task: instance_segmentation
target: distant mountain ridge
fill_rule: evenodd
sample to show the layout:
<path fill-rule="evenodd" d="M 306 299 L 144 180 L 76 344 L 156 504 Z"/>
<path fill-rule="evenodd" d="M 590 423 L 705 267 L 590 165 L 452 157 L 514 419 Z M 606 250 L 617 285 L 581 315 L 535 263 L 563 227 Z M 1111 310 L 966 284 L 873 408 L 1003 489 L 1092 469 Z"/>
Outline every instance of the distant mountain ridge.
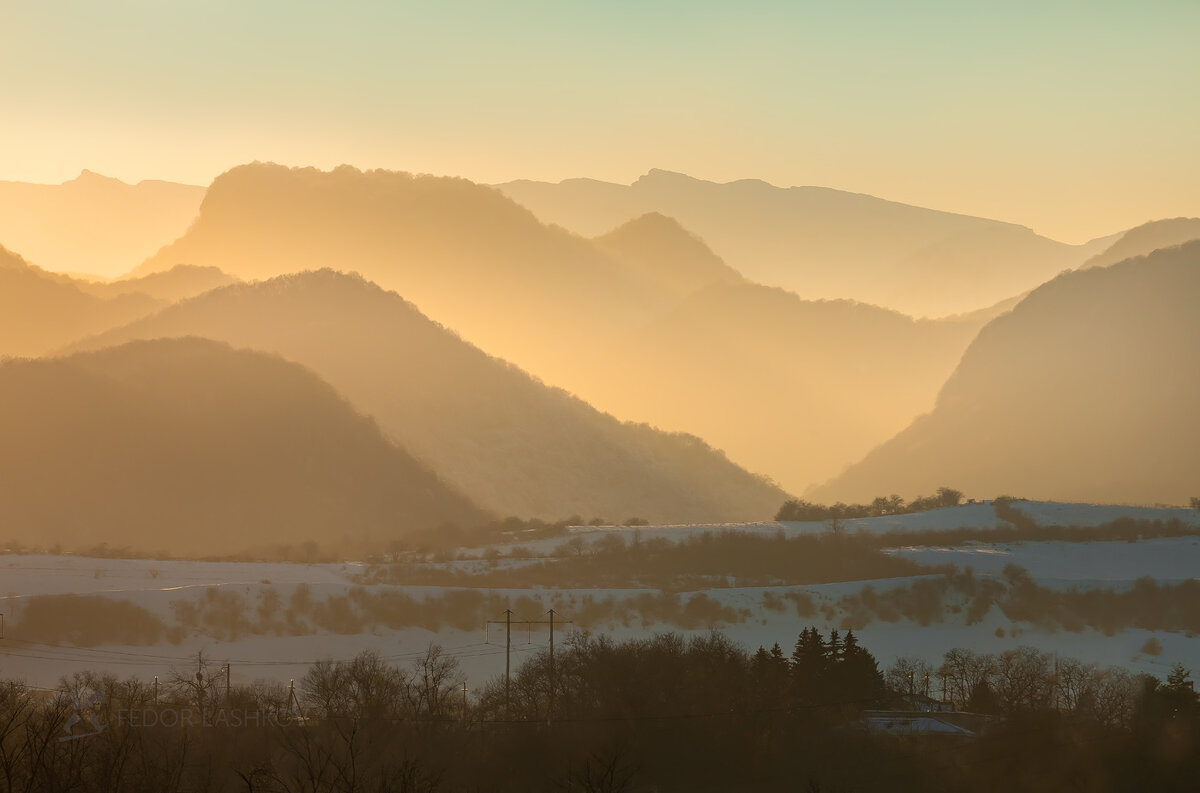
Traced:
<path fill-rule="evenodd" d="M 860 500 L 888 489 L 903 493 L 925 492 L 945 482 L 981 498 L 1005 493 L 1027 498 L 1105 502 L 1184 504 L 1194 495 L 1200 471 L 1200 416 L 1195 407 L 1200 387 L 1200 314 L 1195 308 L 1200 297 L 1200 240 L 1196 240 L 1110 265 L 1065 273 L 1031 293 L 1009 313 L 995 319 L 981 331 L 938 396 L 936 408 L 811 495 L 819 500 Z"/>
<path fill-rule="evenodd" d="M 656 169 L 627 186 L 586 179 L 569 179 L 557 184 L 519 180 L 496 186 L 544 220 L 592 236 L 651 211 L 675 218 L 711 246 L 728 264 L 752 280 L 785 288 L 809 299 L 847 298 L 893 308 L 915 316 L 938 316 L 963 313 L 986 307 L 1036 286 L 1062 270 L 1075 266 L 1105 246 L 1104 240 L 1076 247 L 1050 240 L 1014 224 L 906 205 L 870 196 L 821 187 L 778 187 L 752 179 L 720 184 Z"/>
<path fill-rule="evenodd" d="M 1112 245 L 1083 264 L 1083 268 L 1106 266 L 1134 257 L 1146 255 L 1156 250 L 1181 244 L 1196 239 L 1200 239 L 1200 218 L 1181 218 L 1153 221 L 1126 231 L 1115 240 Z"/>
<path fill-rule="evenodd" d="M 495 189 L 460 180 L 341 168 L 326 172 L 259 163 L 236 168 L 216 179 L 190 232 L 138 269 L 142 274 L 184 262 L 213 266 L 249 278 L 320 268 L 352 269 L 413 302 L 421 311 L 478 346 L 620 418 L 701 436 L 748 469 L 768 474 L 793 493 L 828 478 L 932 406 L 933 398 L 985 316 L 929 324 L 850 301 L 808 302 L 750 283 L 676 219 L 649 212 L 590 240 L 547 225 Z M 884 407 L 867 418 L 846 409 L 873 399 Z M 871 373 L 893 372 L 884 395 Z"/>
<path fill-rule="evenodd" d="M 88 272 L 103 276 L 114 276 L 126 271 L 184 233 L 195 216 L 206 188 L 163 181 L 145 181 L 132 185 L 85 170 L 77 178 L 55 185 L 0 181 L 0 240 L 43 268 L 57 272 Z"/>
<path fill-rule="evenodd" d="M 1154 391 L 1148 361 L 1170 371 L 1166 349 L 1182 359 L 1196 354 L 1157 316 L 1176 317 L 1180 334 L 1192 329 L 1182 310 L 1156 290 L 1172 278 L 1156 263 L 1123 283 L 1130 306 L 1098 287 L 1090 308 L 1057 283 L 1093 283 L 1049 276 L 1074 267 L 1124 270 L 1131 255 L 1159 262 L 1168 247 L 1200 237 L 1200 219 L 1159 220 L 1082 246 L 1064 246 L 1022 227 L 823 188 L 779 188 L 754 179 L 718 184 L 656 169 L 629 186 L 574 179 L 555 185 L 519 181 L 495 189 L 463 180 L 341 167 L 330 172 L 257 163 L 233 169 L 215 181 L 189 230 L 118 282 L 90 282 L 40 269 L 0 248 L 0 355 L 41 355 L 88 334 L 104 334 L 73 349 L 155 335 L 203 335 L 284 355 L 316 369 L 409 450 L 494 512 L 557 518 L 575 512 L 617 520 L 635 514 L 657 521 L 757 519 L 791 490 L 830 500 L 856 500 L 900 489 L 909 496 L 949 484 L 986 497 L 993 479 L 1018 468 L 1010 443 L 1068 433 L 1071 447 L 1105 451 L 1085 436 L 1082 418 L 1105 422 L 1147 403 L 1165 417 L 1180 411 L 1170 391 Z M 1128 472 L 1063 457 L 1057 470 L 1085 472 L 1051 493 L 1028 486 L 1001 487 L 1019 496 L 1094 499 L 1089 488 L 1106 476 L 1138 502 L 1159 500 L 1155 487 Z M 936 320 L 914 320 L 892 309 L 851 300 L 813 300 L 757 283 L 755 273 L 784 273 L 805 296 L 845 287 L 880 304 L 985 306 Z M 219 291 L 203 309 L 164 306 L 246 278 L 266 278 L 307 269 L 318 271 Z M 61 187 L 114 196 L 134 187 L 87 172 Z M 1108 405 L 1081 391 L 1069 375 L 1118 378 Z M 587 400 L 574 400 L 454 337 L 454 333 Z M 592 409 L 701 437 L 729 454 L 730 461 L 697 438 L 617 422 Z M 1005 431 L 984 436 L 958 412 L 965 404 Z M 330 269 L 358 269 L 417 304 L 340 274 Z M 1125 383 L 1091 341 L 1099 338 L 1135 378 Z M 956 445 L 972 438 L 1001 450 L 977 461 Z M 956 459 L 963 476 L 926 477 L 943 459 Z M 1186 471 L 1191 459 L 1164 440 L 1164 455 Z M 782 490 L 749 475 L 739 465 L 782 481 Z M 1061 312 L 1034 312 L 1056 294 Z M 1159 439 L 1160 424 L 1128 422 Z M 403 348 L 415 338 L 438 355 Z M 888 458 L 904 438 L 905 463 Z M 1107 310 L 1120 336 L 1095 315 Z M 1180 277 L 1172 286 L 1187 295 L 1192 284 Z M 1006 414 L 988 388 L 1009 400 Z M 1052 400 L 1073 393 L 1072 409 Z M 1174 481 L 1151 464 L 1147 474 Z"/>
<path fill-rule="evenodd" d="M 234 283 L 237 279 L 216 267 L 181 264 L 170 269 L 139 277 L 128 277 L 102 282 L 74 281 L 83 291 L 102 297 L 109 297 L 132 293 L 141 293 L 165 302 L 172 302 L 194 296 L 218 287 Z"/>
<path fill-rule="evenodd" d="M 590 370 L 577 374 L 577 392 L 592 395 L 601 408 L 666 426 L 682 426 L 724 449 L 732 458 L 769 474 L 794 493 L 829 477 L 856 460 L 932 406 L 934 398 L 984 319 L 916 320 L 891 310 L 852 301 L 809 301 L 778 288 L 743 282 L 717 283 L 695 293 L 647 324 L 623 331 L 616 344 Z M 613 371 L 621 372 L 621 380 L 611 381 Z"/>
<path fill-rule="evenodd" d="M 462 526 L 476 525 L 489 517 L 380 434 L 374 422 L 354 412 L 328 385 L 304 368 L 278 358 L 201 339 L 145 341 L 64 358 L 0 363 L 0 538 L 46 547 L 58 543 L 75 550 L 104 543 L 152 553 L 228 555 L 270 546 L 316 543 L 361 549 L 367 543 L 383 544 L 450 521 Z"/>
<path fill-rule="evenodd" d="M 0 356 L 34 356 L 47 353 L 82 336 L 122 324 L 149 313 L 159 307 L 160 302 L 142 293 L 117 294 L 111 297 L 100 297 L 84 288 L 86 284 L 64 276 L 47 272 L 26 262 L 22 257 L 0 246 Z"/>
<path fill-rule="evenodd" d="M 549 388 L 512 365 L 489 356 L 425 317 L 406 300 L 358 277 L 322 270 L 222 288 L 167 308 L 160 313 L 76 345 L 93 349 L 140 338 L 202 336 L 275 353 L 312 368 L 366 413 L 375 417 L 385 431 L 475 501 L 500 514 L 558 519 L 572 514 L 620 520 L 635 516 L 655 521 L 752 520 L 772 515 L 787 494 L 736 466 L 697 438 L 664 433 L 645 426 L 623 424 L 562 391 Z"/>

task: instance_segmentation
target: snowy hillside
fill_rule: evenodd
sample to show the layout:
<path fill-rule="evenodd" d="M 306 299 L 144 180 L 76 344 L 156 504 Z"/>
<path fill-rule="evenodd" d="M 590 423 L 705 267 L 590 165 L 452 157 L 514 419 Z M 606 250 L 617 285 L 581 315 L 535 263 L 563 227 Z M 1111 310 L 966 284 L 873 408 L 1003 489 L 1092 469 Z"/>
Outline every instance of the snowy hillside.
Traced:
<path fill-rule="evenodd" d="M 954 547 L 903 547 L 891 551 L 896 555 L 929 565 L 953 564 L 957 567 L 971 567 L 979 574 L 1000 575 L 1005 565 L 1014 564 L 1023 568 L 1042 586 L 1063 587 L 1126 587 L 1138 578 L 1149 576 L 1159 582 L 1178 582 L 1196 578 L 1200 573 L 1200 537 L 1189 537 L 1150 539 L 1137 542 L 1038 542 L 1003 544 L 972 544 Z"/>
<path fill-rule="evenodd" d="M 552 538 L 504 543 L 493 546 L 504 554 L 517 547 L 526 549 L 532 554 L 551 554 L 568 539 L 579 539 L 590 544 L 614 533 L 627 539 L 636 536 L 640 541 L 661 540 L 679 542 L 708 533 L 731 531 L 768 536 L 794 536 L 828 534 L 832 529 L 831 521 L 792 522 L 769 521 L 753 523 L 729 523 L 633 527 L 627 526 L 578 526 L 569 528 L 570 538 Z M 1026 501 L 1014 501 L 1013 506 L 1041 526 L 1097 527 L 1122 518 L 1163 522 L 1177 520 L 1187 526 L 1200 529 L 1200 511 L 1179 507 L 1155 507 Z M 839 529 L 847 534 L 885 534 L 895 532 L 949 531 L 959 529 L 990 530 L 1010 525 L 997 517 L 992 502 L 985 501 L 909 514 L 841 520 Z"/>

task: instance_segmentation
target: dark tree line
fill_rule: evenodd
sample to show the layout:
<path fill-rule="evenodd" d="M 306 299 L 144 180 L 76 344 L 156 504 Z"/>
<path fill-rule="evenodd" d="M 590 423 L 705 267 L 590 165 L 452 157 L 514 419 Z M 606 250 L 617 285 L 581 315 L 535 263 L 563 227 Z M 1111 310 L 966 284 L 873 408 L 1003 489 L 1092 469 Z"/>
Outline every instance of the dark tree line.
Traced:
<path fill-rule="evenodd" d="M 1136 542 L 1146 539 L 1194 536 L 1200 533 L 1196 526 L 1173 517 L 1166 520 L 1153 520 L 1122 517 L 1096 525 L 1084 525 L 1040 524 L 1008 502 L 997 499 L 993 504 L 995 513 L 1007 524 L 995 527 L 966 527 L 920 531 L 893 531 L 884 533 L 855 535 L 854 539 L 882 548 L 904 545 L 960 545 L 971 541 L 994 544 L 1029 541 L 1087 542 L 1114 541 Z"/>
<path fill-rule="evenodd" d="M 863 518 L 916 513 L 961 504 L 963 497 L 963 492 L 947 487 L 940 487 L 933 496 L 919 496 L 908 503 L 898 494 L 877 497 L 868 504 L 847 504 L 840 502 L 830 505 L 817 504 L 801 499 L 790 499 L 783 504 L 775 516 L 776 521 L 819 521 Z"/>
<path fill-rule="evenodd" d="M 356 581 L 363 584 L 387 583 L 392 584 L 511 588 L 538 586 L 558 588 L 692 588 L 813 584 L 933 573 L 936 569 L 884 553 L 876 542 L 858 536 L 806 535 L 787 537 L 782 530 L 771 536 L 734 530 L 700 532 L 677 542 L 662 538 L 643 539 L 635 532 L 606 534 L 590 544 L 576 536 L 556 548 L 554 557 L 538 557 L 519 547 L 513 548 L 510 558 L 523 560 L 523 564 L 504 567 L 489 565 L 476 572 L 465 568 L 446 569 L 421 560 L 369 565 Z"/>
<path fill-rule="evenodd" d="M 395 791 L 711 791 L 873 790 L 924 791 L 1193 790 L 1200 767 L 1200 708 L 1187 671 L 1178 666 L 1165 680 L 1123 674 L 1118 718 L 1107 718 L 1095 669 L 1077 664 L 1068 667 L 1026 647 L 989 657 L 954 649 L 930 675 L 948 677 L 952 696 L 1001 714 L 992 730 L 968 743 L 874 735 L 859 728 L 862 707 L 887 704 L 894 693 L 910 693 L 927 678 L 917 661 L 904 661 L 889 671 L 890 693 L 871 655 L 852 633 L 823 635 L 806 627 L 787 656 L 778 644 L 749 654 L 717 633 L 688 640 L 669 634 L 623 642 L 588 636 L 532 658 L 506 683 L 498 678 L 467 699 L 456 660 L 435 647 L 411 665 L 396 665 L 370 652 L 347 662 L 319 662 L 291 689 L 277 683 L 224 688 L 219 671 L 203 663 L 174 675 L 160 692 L 145 682 L 79 673 L 48 692 L 9 682 L 0 684 L 0 791 L 30 793 L 208 791 L 337 793 Z M 238 713 L 271 713 L 270 720 L 247 720 Z M 188 725 L 178 723 L 180 711 L 194 714 Z"/>

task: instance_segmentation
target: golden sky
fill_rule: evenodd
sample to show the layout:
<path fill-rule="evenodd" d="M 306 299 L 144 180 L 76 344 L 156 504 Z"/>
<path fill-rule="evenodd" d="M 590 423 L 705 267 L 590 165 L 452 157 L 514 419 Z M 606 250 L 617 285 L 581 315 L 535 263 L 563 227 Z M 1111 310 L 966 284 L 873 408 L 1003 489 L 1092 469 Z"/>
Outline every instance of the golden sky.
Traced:
<path fill-rule="evenodd" d="M 1019 223 L 1066 242 L 1078 242 L 1162 217 L 1200 214 L 1200 84 L 1200 4 L 1194 0 L 945 2 L 827 1 L 770 2 L 509 0 L 493 2 L 161 0 L 8 0 L 0 5 L 0 108 L 0 179 L 59 183 L 86 168 L 133 182 L 149 177 L 202 184 L 233 165 L 257 159 L 328 168 L 338 164 L 460 175 L 482 182 L 584 176 L 627 183 L 654 166 L 717 181 L 754 177 L 780 185 L 821 185 Z"/>

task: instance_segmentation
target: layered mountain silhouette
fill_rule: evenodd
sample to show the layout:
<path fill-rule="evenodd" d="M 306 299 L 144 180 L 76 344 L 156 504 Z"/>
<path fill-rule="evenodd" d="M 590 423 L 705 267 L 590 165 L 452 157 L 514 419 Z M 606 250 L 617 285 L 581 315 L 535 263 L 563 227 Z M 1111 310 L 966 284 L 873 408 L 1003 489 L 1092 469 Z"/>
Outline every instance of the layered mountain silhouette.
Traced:
<path fill-rule="evenodd" d="M 860 500 L 882 492 L 919 493 L 949 482 L 971 495 L 989 497 L 1003 493 L 1028 498 L 1087 501 L 1179 504 L 1196 495 L 1196 475 L 1200 468 L 1200 416 L 1195 409 L 1200 388 L 1200 313 L 1200 240 L 1110 265 L 1066 273 L 1032 292 L 1017 307 L 984 327 L 939 395 L 935 409 L 811 495 L 822 500 Z"/>
<path fill-rule="evenodd" d="M 1121 234 L 1111 246 L 1085 262 L 1084 267 L 1107 266 L 1132 257 L 1146 255 L 1158 249 L 1179 245 L 1194 239 L 1200 239 L 1200 218 L 1181 218 L 1153 221 L 1131 229 Z"/>
<path fill-rule="evenodd" d="M 326 267 L 353 269 L 412 300 L 422 311 L 479 346 L 621 418 L 702 436 L 750 470 L 766 473 L 794 492 L 829 478 L 927 410 L 973 334 L 991 315 L 960 318 L 945 324 L 918 323 L 892 312 L 843 301 L 826 305 L 750 284 L 677 221 L 659 214 L 640 216 L 590 241 L 548 225 L 494 189 L 459 180 L 340 168 L 330 172 L 256 164 L 233 169 L 215 181 L 190 232 L 139 268 L 143 274 L 184 262 L 221 267 L 237 275 L 252 277 Z M 895 375 L 884 385 L 871 378 L 885 372 Z"/>
<path fill-rule="evenodd" d="M 362 172 L 345 165 L 330 172 L 258 163 L 232 169 L 214 180 L 188 233 L 141 265 L 133 275 L 143 275 L 181 264 L 216 266 L 241 278 L 260 278 L 325 267 L 357 271 L 385 288 L 397 290 L 422 310 L 493 353 L 543 374 L 556 365 L 567 365 L 578 357 L 578 337 L 592 334 L 596 325 L 637 321 L 647 316 L 664 296 L 654 280 L 574 234 L 548 226 L 492 188 L 457 179 L 383 171 Z"/>
<path fill-rule="evenodd" d="M 466 527 L 488 516 L 382 435 L 373 421 L 355 412 L 334 390 L 307 369 L 279 358 L 200 339 L 142 341 L 59 359 L 13 360 L 0 364 L 0 538 L 45 546 L 90 547 L 99 543 L 177 554 L 227 554 L 274 545 L 385 542 L 450 521 Z"/>
<path fill-rule="evenodd" d="M 129 277 L 108 281 L 74 281 L 83 291 L 102 297 L 111 297 L 133 293 L 140 293 L 168 303 L 191 297 L 238 280 L 214 266 L 177 265 L 169 270 L 153 273 L 139 277 Z"/>
<path fill-rule="evenodd" d="M 819 187 L 780 188 L 754 179 L 721 184 L 655 169 L 628 186 L 587 179 L 571 179 L 556 184 L 518 180 L 497 187 L 541 218 L 591 237 L 651 211 L 670 216 L 703 239 L 732 267 L 754 281 L 786 288 L 805 298 L 848 298 L 893 308 L 915 316 L 944 316 L 984 308 L 1032 288 L 1099 252 L 1107 243 L 1102 240 L 1076 247 L 1051 240 L 1020 226 L 975 217 L 915 207 L 868 196 Z"/>
<path fill-rule="evenodd" d="M 86 272 L 109 277 L 124 272 L 182 234 L 195 217 L 205 188 L 162 181 L 145 181 L 132 185 L 85 170 L 75 179 L 55 185 L 0 181 L 0 239 L 40 266 L 55 272 Z"/>
<path fill-rule="evenodd" d="M 635 516 L 661 522 L 753 520 L 771 516 L 786 496 L 782 490 L 744 471 L 695 437 L 663 433 L 643 425 L 624 424 L 558 389 L 549 388 L 516 367 L 488 355 L 427 318 L 404 299 L 360 278 L 325 270 L 221 288 L 170 307 L 153 316 L 86 341 L 88 348 L 102 347 L 138 338 L 203 336 L 279 354 L 313 369 L 364 411 L 377 419 L 384 431 L 483 506 L 501 514 L 555 518 L 576 514 L 617 520 Z"/>
<path fill-rule="evenodd" d="M 18 255 L 0 247 L 0 356 L 30 356 L 44 354 L 82 336 L 125 323 L 156 310 L 161 303 L 147 295 L 137 292 L 107 297 L 100 297 L 85 290 L 85 284 L 65 276 L 44 271 L 28 263 Z"/>

